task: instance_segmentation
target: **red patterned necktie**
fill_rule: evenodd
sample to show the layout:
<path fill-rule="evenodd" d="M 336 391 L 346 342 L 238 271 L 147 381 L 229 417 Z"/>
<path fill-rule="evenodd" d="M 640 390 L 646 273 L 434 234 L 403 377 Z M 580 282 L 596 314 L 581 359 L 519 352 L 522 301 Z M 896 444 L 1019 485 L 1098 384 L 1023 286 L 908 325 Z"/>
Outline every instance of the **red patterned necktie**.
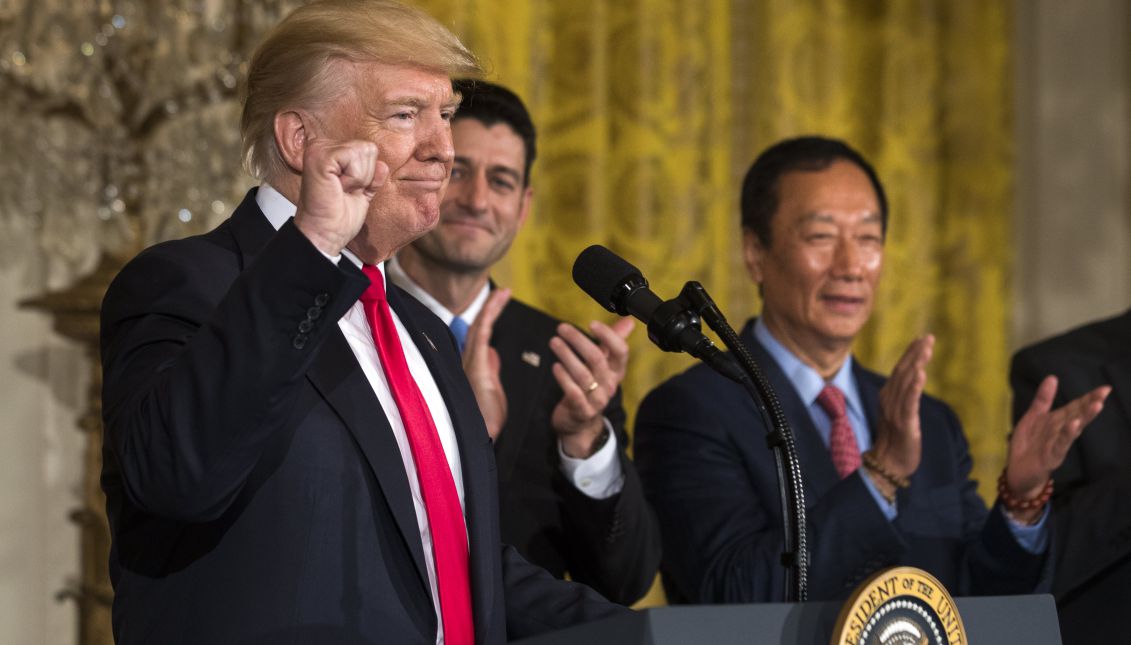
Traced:
<path fill-rule="evenodd" d="M 468 544 L 465 523 L 453 477 L 434 422 L 423 397 L 408 367 L 395 323 L 386 298 L 383 275 L 375 266 L 365 265 L 362 270 L 372 283 L 361 298 L 384 373 L 401 416 L 413 455 L 431 534 L 445 644 L 451 645 L 473 645 L 474 633 L 470 593 Z"/>
<path fill-rule="evenodd" d="M 836 387 L 829 383 L 820 393 L 817 398 L 818 403 L 828 416 L 831 422 L 829 446 L 833 463 L 838 475 L 843 479 L 858 469 L 861 465 L 861 456 L 858 444 L 848 417 L 844 393 Z"/>

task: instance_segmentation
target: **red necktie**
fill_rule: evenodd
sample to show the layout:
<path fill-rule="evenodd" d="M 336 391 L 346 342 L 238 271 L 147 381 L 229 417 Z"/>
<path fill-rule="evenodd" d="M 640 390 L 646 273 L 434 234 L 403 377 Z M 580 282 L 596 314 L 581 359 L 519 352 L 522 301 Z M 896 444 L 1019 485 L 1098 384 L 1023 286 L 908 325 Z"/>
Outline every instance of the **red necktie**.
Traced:
<path fill-rule="evenodd" d="M 861 465 L 861 454 L 850 422 L 847 413 L 845 396 L 842 391 L 829 383 L 820 393 L 817 398 L 818 403 L 828 416 L 831 422 L 831 426 L 829 446 L 833 463 L 838 475 L 843 479 L 858 469 Z"/>
<path fill-rule="evenodd" d="M 397 330 L 386 298 L 383 275 L 375 266 L 365 265 L 362 270 L 372 283 L 361 298 L 382 366 L 401 416 L 412 452 L 430 528 L 445 641 L 448 645 L 472 645 L 474 637 L 469 578 L 469 555 L 465 523 L 452 473 L 431 414 L 407 364 Z"/>

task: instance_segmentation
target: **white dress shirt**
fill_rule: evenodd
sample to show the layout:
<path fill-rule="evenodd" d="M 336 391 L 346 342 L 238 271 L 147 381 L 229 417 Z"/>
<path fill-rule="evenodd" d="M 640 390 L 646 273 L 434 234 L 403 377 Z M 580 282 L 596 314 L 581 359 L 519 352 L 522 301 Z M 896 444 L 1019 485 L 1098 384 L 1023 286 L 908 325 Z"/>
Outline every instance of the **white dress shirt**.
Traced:
<path fill-rule="evenodd" d="M 343 316 L 338 323 L 382 407 L 397 442 L 411 492 L 434 606 L 437 612 L 437 645 L 443 644 L 443 630 L 431 533 L 414 459 L 404 425 L 380 361 L 367 318 L 359 299 Z M 395 312 L 391 311 L 410 371 L 428 406 L 452 473 L 461 508 L 465 510 L 465 494 L 462 478 L 461 461 L 454 429 L 448 408 L 418 348 Z M 256 202 L 276 231 L 297 211 L 296 206 L 268 184 L 262 184 L 257 192 Z M 360 268 L 362 264 L 358 258 L 346 249 L 341 254 Z M 327 256 L 328 260 L 336 262 L 335 258 Z M 379 267 L 384 278 L 384 267 Z"/>

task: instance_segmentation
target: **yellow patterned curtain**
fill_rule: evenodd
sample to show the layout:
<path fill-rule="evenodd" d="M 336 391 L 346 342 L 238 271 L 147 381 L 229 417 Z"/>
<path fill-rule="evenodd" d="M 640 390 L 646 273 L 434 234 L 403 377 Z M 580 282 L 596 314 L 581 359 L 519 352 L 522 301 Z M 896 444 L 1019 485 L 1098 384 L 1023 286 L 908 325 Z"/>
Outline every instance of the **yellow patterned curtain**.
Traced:
<path fill-rule="evenodd" d="M 513 287 L 520 298 L 578 323 L 606 315 L 572 284 L 568 272 L 577 253 L 591 243 L 603 243 L 641 267 L 660 295 L 673 296 L 687 279 L 701 280 L 737 327 L 758 309 L 757 296 L 740 263 L 737 203 L 741 177 L 757 152 L 782 137 L 819 132 L 848 140 L 874 161 L 888 189 L 892 212 L 885 274 L 874 320 L 857 344 L 857 355 L 872 368 L 888 371 L 912 337 L 930 331 L 939 337 L 927 389 L 954 404 L 965 423 L 986 495 L 1002 463 L 1006 435 L 1011 187 L 1011 3 L 970 0 L 737 0 L 604 2 L 597 0 L 419 0 L 420 5 L 451 25 L 486 62 L 492 79 L 510 86 L 527 99 L 540 130 L 540 158 L 534 170 L 535 213 L 495 278 Z M 651 386 L 690 364 L 686 357 L 659 353 L 639 329 L 632 338 L 633 358 L 625 388 L 630 415 Z"/>
<path fill-rule="evenodd" d="M 535 213 L 495 276 L 521 298 L 576 323 L 607 316 L 573 285 L 568 272 L 578 252 L 593 242 L 607 245 L 640 267 L 661 296 L 674 296 L 688 278 L 701 280 L 736 327 L 760 307 L 740 260 L 737 200 L 741 178 L 757 152 L 782 137 L 817 132 L 847 139 L 874 162 L 888 190 L 891 208 L 886 270 L 874 318 L 855 348 L 864 365 L 888 371 L 914 336 L 932 331 L 938 338 L 927 389 L 953 404 L 966 425 L 983 494 L 992 499 L 992 484 L 1002 464 L 1008 423 L 1008 342 L 1012 139 L 1010 39 L 1013 7 L 1009 2 L 840 0 L 639 0 L 632 2 L 561 0 L 420 0 L 420 5 L 448 22 L 487 63 L 492 79 L 512 87 L 528 101 L 540 130 L 540 158 L 534 170 Z M 624 389 L 629 413 L 654 384 L 691 364 L 685 356 L 660 353 L 639 329 L 631 340 L 633 356 Z M 644 604 L 660 601 L 654 592 Z"/>

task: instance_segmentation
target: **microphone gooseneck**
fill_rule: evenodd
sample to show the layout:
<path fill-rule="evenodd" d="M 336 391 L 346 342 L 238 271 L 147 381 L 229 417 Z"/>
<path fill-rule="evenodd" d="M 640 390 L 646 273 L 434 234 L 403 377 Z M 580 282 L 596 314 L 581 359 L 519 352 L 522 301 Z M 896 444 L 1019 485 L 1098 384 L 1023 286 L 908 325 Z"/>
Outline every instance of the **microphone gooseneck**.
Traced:
<path fill-rule="evenodd" d="M 807 525 L 801 470 L 793 434 L 777 396 L 762 371 L 706 291 L 698 282 L 687 282 L 678 298 L 665 301 L 652 292 L 640 270 L 602 245 L 593 245 L 584 250 L 574 262 L 572 277 L 581 289 L 610 312 L 637 317 L 647 325 L 649 339 L 663 350 L 670 352 L 686 352 L 705 362 L 718 372 L 743 386 L 766 422 L 768 446 L 774 453 L 782 513 L 786 519 L 783 527 L 784 547 L 782 563 L 786 570 L 785 601 L 804 602 L 807 598 L 808 550 L 806 531 Z M 701 320 L 706 320 L 731 350 L 731 354 L 722 353 L 701 331 Z"/>

